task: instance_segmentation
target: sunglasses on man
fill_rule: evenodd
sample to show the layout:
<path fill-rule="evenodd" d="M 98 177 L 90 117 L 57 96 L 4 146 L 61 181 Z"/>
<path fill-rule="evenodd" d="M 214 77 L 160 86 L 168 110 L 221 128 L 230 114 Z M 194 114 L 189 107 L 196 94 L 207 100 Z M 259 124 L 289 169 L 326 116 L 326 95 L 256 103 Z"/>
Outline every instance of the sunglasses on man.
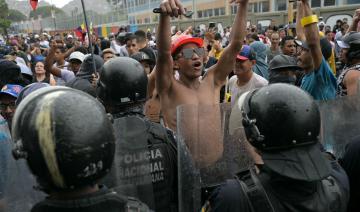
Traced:
<path fill-rule="evenodd" d="M 183 49 L 181 52 L 181 57 L 183 57 L 185 59 L 192 59 L 192 58 L 195 52 L 198 56 L 204 56 L 205 52 L 204 48 L 197 48 L 191 49 L 193 48 L 186 48 L 188 49 Z"/>
<path fill-rule="evenodd" d="M 6 111 L 8 107 L 9 108 L 12 110 L 15 110 L 16 106 L 15 102 L 12 102 L 8 104 L 2 103 L 0 103 L 0 111 Z"/>

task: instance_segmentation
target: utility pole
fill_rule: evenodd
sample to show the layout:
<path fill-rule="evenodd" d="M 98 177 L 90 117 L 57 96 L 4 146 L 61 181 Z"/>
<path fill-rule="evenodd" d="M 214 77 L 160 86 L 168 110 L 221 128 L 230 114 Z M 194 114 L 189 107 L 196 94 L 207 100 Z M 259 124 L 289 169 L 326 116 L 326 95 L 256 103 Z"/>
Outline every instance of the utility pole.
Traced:
<path fill-rule="evenodd" d="M 56 31 L 56 26 L 55 13 L 54 6 L 52 6 L 51 12 L 52 20 L 53 18 L 54 27 L 54 31 Z"/>
<path fill-rule="evenodd" d="M 293 16 L 293 10 L 294 0 L 289 0 L 288 5 L 288 21 L 289 27 L 288 31 L 289 35 L 293 36 L 292 33 L 291 28 L 290 30 L 290 26 L 293 22 L 294 17 Z"/>

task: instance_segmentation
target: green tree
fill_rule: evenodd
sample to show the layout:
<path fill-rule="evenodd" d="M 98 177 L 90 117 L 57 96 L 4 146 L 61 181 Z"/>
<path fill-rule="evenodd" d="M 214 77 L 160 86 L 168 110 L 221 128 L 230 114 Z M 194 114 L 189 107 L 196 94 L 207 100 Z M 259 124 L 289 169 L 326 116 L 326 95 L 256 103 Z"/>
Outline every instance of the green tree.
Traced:
<path fill-rule="evenodd" d="M 13 22 L 17 22 L 26 20 L 27 18 L 24 14 L 17 10 L 10 9 L 9 12 L 9 14 L 8 19 Z"/>
<path fill-rule="evenodd" d="M 7 3 L 6 4 L 5 0 L 0 0 L 0 27 L 6 35 L 7 33 L 7 29 L 10 27 L 11 23 L 12 22 L 8 19 L 9 13 L 9 11 Z"/>
<path fill-rule="evenodd" d="M 29 15 L 30 19 L 31 18 L 37 19 L 40 14 L 42 17 L 43 18 L 51 17 L 51 10 L 53 9 L 55 10 L 55 14 L 65 15 L 64 11 L 58 8 L 51 6 L 41 6 L 43 7 L 38 7 L 35 11 L 31 11 Z"/>

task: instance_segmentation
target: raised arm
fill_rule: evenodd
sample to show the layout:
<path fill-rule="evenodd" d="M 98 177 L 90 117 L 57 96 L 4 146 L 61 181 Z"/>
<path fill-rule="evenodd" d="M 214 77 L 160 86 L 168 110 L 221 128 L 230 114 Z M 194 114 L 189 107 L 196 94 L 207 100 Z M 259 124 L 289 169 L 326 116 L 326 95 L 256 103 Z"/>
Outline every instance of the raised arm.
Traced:
<path fill-rule="evenodd" d="M 354 14 L 351 26 L 349 27 L 347 32 L 356 31 L 358 30 L 358 24 L 360 20 L 360 8 L 356 10 Z"/>
<path fill-rule="evenodd" d="M 298 1 L 297 4 L 297 11 L 296 24 L 296 28 L 297 40 L 305 41 L 305 38 L 304 29 L 301 25 L 301 20 L 304 16 L 304 11 L 303 6 L 301 1 Z"/>
<path fill-rule="evenodd" d="M 214 82 L 216 86 L 222 86 L 225 82 L 227 77 L 233 69 L 236 59 L 236 55 L 240 52 L 246 32 L 246 24 L 247 10 L 248 0 L 231 0 L 230 3 L 234 3 L 238 4 L 238 8 L 234 23 L 233 22 L 232 31 L 230 37 L 230 44 L 226 47 L 217 64 L 211 68 L 210 67 L 209 74 L 212 70 L 214 73 Z"/>
<path fill-rule="evenodd" d="M 45 63 L 45 68 L 46 72 L 51 72 L 46 74 L 53 74 L 54 76 L 61 77 L 61 69 L 58 68 L 53 65 L 55 60 L 54 61 L 55 53 L 57 48 L 57 44 L 53 41 L 52 41 L 49 52 L 46 58 Z"/>
<path fill-rule="evenodd" d="M 314 67 L 315 70 L 319 69 L 323 57 L 320 45 L 319 31 L 317 26 L 317 22 L 310 23 L 306 23 L 306 21 L 302 21 L 308 17 L 313 15 L 310 7 L 309 4 L 308 0 L 302 0 L 302 3 L 304 11 L 304 17 L 301 21 L 305 23 L 304 27 L 304 31 L 306 40 L 307 45 L 308 44 L 313 61 Z"/>
<path fill-rule="evenodd" d="M 156 75 L 155 77 L 156 71 L 156 66 L 155 66 L 152 72 L 148 75 L 148 79 L 147 94 L 147 98 L 151 98 L 156 87 L 155 82 L 156 84 Z"/>
<path fill-rule="evenodd" d="M 156 87 L 157 91 L 160 95 L 167 92 L 170 88 L 174 79 L 173 72 L 173 61 L 171 53 L 171 38 L 170 17 L 178 17 L 178 15 L 184 14 L 184 10 L 181 4 L 178 0 L 165 0 L 160 4 L 161 12 L 156 36 L 158 51 L 157 64 L 155 72 L 156 80 Z"/>

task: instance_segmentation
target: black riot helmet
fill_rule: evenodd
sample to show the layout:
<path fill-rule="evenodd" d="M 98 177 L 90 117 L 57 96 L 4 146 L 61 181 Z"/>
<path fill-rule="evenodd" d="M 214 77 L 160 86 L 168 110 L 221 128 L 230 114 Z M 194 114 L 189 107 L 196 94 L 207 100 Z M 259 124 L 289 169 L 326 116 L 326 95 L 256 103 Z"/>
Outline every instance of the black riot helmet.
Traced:
<path fill-rule="evenodd" d="M 317 143 L 320 130 L 320 113 L 318 108 L 311 96 L 301 89 L 291 85 L 280 83 L 276 83 L 271 85 L 258 89 L 248 93 L 242 105 L 243 124 L 248 141 L 256 148 L 265 151 L 288 149 L 297 146 L 302 146 Z"/>
<path fill-rule="evenodd" d="M 48 193 L 52 191 L 66 191 L 96 184 L 97 181 L 109 172 L 114 158 L 115 144 L 115 138 L 111 123 L 102 105 L 91 96 L 83 92 L 65 87 L 47 87 L 35 91 L 27 96 L 20 104 L 17 109 L 13 119 L 13 127 L 12 134 L 15 144 L 13 155 L 16 159 L 22 158 L 26 159 L 30 169 L 37 179 L 40 189 Z"/>
<path fill-rule="evenodd" d="M 125 57 L 112 58 L 112 59 L 105 63 L 102 69 L 98 83 L 97 93 L 98 97 L 102 102 L 106 104 L 110 104 L 116 106 L 127 105 L 131 105 L 136 103 L 145 101 L 146 99 L 147 85 L 148 79 L 146 74 L 141 64 L 137 61 L 131 58 Z"/>

